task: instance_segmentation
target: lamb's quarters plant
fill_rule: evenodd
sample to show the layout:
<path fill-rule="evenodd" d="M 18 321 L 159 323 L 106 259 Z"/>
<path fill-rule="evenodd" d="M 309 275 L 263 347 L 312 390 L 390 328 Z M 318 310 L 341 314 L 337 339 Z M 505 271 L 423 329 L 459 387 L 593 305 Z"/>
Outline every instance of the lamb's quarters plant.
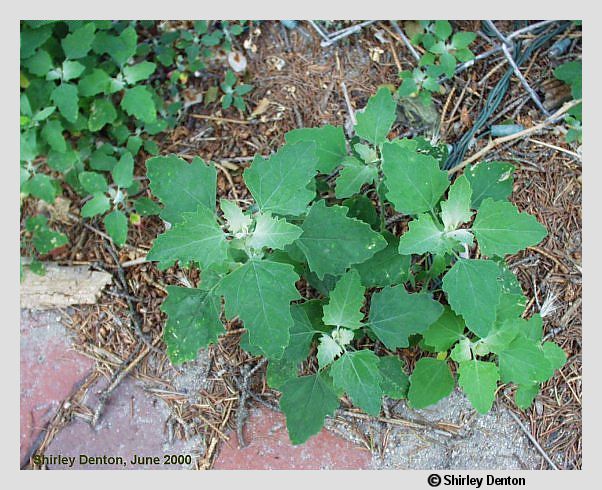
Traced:
<path fill-rule="evenodd" d="M 206 61 L 215 55 L 217 49 L 230 51 L 233 37 L 243 33 L 242 23 L 197 21 L 188 28 L 168 29 L 155 21 L 94 21 L 25 21 L 21 23 L 20 121 L 21 135 L 21 196 L 34 196 L 51 204 L 62 191 L 62 183 L 68 184 L 85 200 L 80 215 L 85 218 L 102 217 L 105 229 L 116 245 L 121 246 L 126 242 L 129 224 L 138 224 L 143 216 L 158 214 L 161 208 L 149 197 L 141 197 L 140 181 L 134 176 L 134 158 L 143 149 L 147 154 L 156 155 L 159 149 L 152 137 L 174 125 L 184 104 L 177 87 L 165 87 L 166 79 L 182 84 L 190 71 L 199 75 L 206 67 Z M 246 106 L 242 98 L 252 87 L 239 82 L 229 70 L 222 86 L 226 98 L 241 110 Z M 37 255 L 48 248 L 33 247 Z"/>
<path fill-rule="evenodd" d="M 292 443 L 300 444 L 321 430 L 325 417 L 333 415 L 343 394 L 368 414 L 379 415 L 383 396 L 408 400 L 411 407 L 420 408 L 435 404 L 451 393 L 457 382 L 479 414 L 491 409 L 499 382 L 515 384 L 515 403 L 522 408 L 530 406 L 540 387 L 566 362 L 562 348 L 542 339 L 542 318 L 538 313 L 524 319 L 526 299 L 514 274 L 506 265 L 503 257 L 538 243 L 546 236 L 546 228 L 507 200 L 513 186 L 512 166 L 502 162 L 485 162 L 473 166 L 451 183 L 442 167 L 445 156 L 419 139 L 390 138 L 395 116 L 395 100 L 389 89 L 383 87 L 357 115 L 356 136 L 349 145 L 341 128 L 328 126 L 290 131 L 284 146 L 268 158 L 256 156 L 243 176 L 255 203 L 246 210 L 225 198 L 216 203 L 215 167 L 198 159 L 189 164 L 174 156 L 150 158 L 147 163 L 153 193 L 163 201 L 162 217 L 173 225 L 156 239 L 147 258 L 165 266 L 198 267 L 202 275 L 197 288 L 170 286 L 162 308 L 167 315 L 164 338 L 173 364 L 194 360 L 198 352 L 226 332 L 222 322 L 222 299 L 225 319 L 240 318 L 247 332 L 241 337 L 241 347 L 253 355 L 264 355 L 268 360 L 267 378 L 269 385 L 282 393 L 280 401 Z M 385 214 L 402 213 L 409 221 L 409 229 L 398 238 L 387 231 Z M 410 374 L 399 354 L 407 347 L 424 351 Z M 373 347 L 376 340 L 383 346 L 376 351 Z"/>

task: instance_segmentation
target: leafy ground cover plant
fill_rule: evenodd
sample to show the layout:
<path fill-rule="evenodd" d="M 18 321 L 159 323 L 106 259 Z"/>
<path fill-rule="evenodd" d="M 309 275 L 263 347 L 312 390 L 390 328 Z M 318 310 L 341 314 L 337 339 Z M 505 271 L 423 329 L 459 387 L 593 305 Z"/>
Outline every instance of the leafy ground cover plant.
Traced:
<path fill-rule="evenodd" d="M 157 214 L 160 207 L 147 197 L 140 197 L 140 182 L 134 176 L 134 159 L 143 148 L 147 154 L 156 155 L 159 149 L 152 137 L 175 125 L 183 103 L 176 89 L 174 94 L 164 87 L 165 70 L 171 83 L 184 82 L 189 72 L 198 73 L 206 68 L 205 62 L 218 49 L 231 50 L 232 37 L 243 32 L 243 26 L 236 22 L 195 22 L 193 29 L 170 30 L 159 36 L 148 36 L 148 30 L 158 29 L 156 21 L 24 21 L 21 25 L 20 121 L 21 135 L 21 197 L 32 196 L 52 204 L 66 183 L 83 198 L 82 218 L 102 217 L 105 230 L 118 247 L 126 243 L 129 224 L 138 224 L 141 216 Z M 50 245 L 64 246 L 65 237 L 41 244 L 40 236 L 50 236 L 47 222 L 35 218 L 35 225 L 25 227 L 30 235 L 22 245 L 25 250 L 36 255 L 48 254 Z M 234 87 L 233 74 L 228 72 L 223 90 L 239 109 L 246 107 L 242 98 L 252 87 L 244 84 Z"/>
<path fill-rule="evenodd" d="M 505 265 L 504 257 L 542 241 L 547 231 L 533 216 L 523 213 L 507 200 L 513 188 L 512 165 L 502 162 L 479 162 L 450 184 L 439 149 L 430 147 L 423 139 L 388 138 L 395 120 L 396 101 L 388 88 L 381 88 L 356 115 L 355 137 L 348 142 L 341 127 L 300 128 L 287 133 L 285 145 L 268 158 L 256 156 L 243 178 L 256 204 L 245 210 L 225 198 L 216 204 L 216 169 L 198 158 L 189 164 L 175 156 L 153 157 L 146 162 L 152 191 L 164 204 L 160 216 L 172 226 L 156 239 L 146 260 L 157 262 L 159 267 L 198 267 L 202 273 L 199 287 L 168 286 L 162 309 L 168 315 L 164 335 L 170 360 L 176 365 L 194 359 L 199 351 L 225 333 L 221 312 L 229 321 L 238 317 L 246 329 L 240 345 L 252 355 L 268 358 L 268 384 L 282 393 L 280 400 L 291 441 L 298 445 L 320 431 L 327 416 L 333 415 L 343 394 L 368 414 L 379 415 L 383 397 L 406 399 L 413 408 L 428 407 L 449 395 L 457 382 L 478 413 L 490 411 L 500 382 L 514 384 L 516 405 L 528 408 L 541 387 L 565 362 L 564 350 L 552 342 L 542 341 L 542 316 L 523 317 L 527 301 L 513 272 Z M 387 216 L 403 215 L 410 221 L 407 231 L 397 238 L 387 228 Z M 408 374 L 401 353 L 409 348 L 423 351 L 412 372 Z"/>

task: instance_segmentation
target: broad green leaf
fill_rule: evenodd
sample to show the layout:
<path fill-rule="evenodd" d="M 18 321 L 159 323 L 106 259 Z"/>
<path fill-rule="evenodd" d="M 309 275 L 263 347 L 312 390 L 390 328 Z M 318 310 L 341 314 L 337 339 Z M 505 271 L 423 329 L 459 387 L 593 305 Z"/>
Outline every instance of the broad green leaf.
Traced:
<path fill-rule="evenodd" d="M 174 155 L 154 157 L 146 161 L 147 175 L 150 181 L 150 186 L 153 194 L 159 198 L 165 206 L 160 214 L 163 219 L 173 224 L 182 220 L 183 213 L 195 211 L 200 204 L 214 212 L 216 201 L 216 184 L 217 174 L 214 165 L 207 165 L 199 158 L 194 158 L 190 164 Z"/>
<path fill-rule="evenodd" d="M 443 306 L 432 298 L 429 293 L 408 293 L 402 284 L 394 287 L 386 287 L 372 296 L 369 317 L 369 327 L 388 349 L 393 350 L 397 348 L 409 346 L 409 336 L 413 334 L 421 334 L 443 314 Z"/>
<path fill-rule="evenodd" d="M 343 201 L 341 204 L 349 209 L 347 216 L 351 218 L 356 218 L 370 225 L 373 229 L 378 230 L 379 224 L 379 220 L 374 203 L 366 196 L 359 194 Z"/>
<path fill-rule="evenodd" d="M 393 399 L 398 400 L 406 398 L 409 386 L 409 378 L 404 371 L 404 364 L 397 356 L 391 355 L 389 356 L 379 357 L 379 369 L 382 377 L 381 386 L 383 393 Z"/>
<path fill-rule="evenodd" d="M 260 210 L 276 214 L 296 216 L 305 212 L 307 205 L 315 196 L 315 191 L 308 187 L 316 172 L 317 157 L 315 152 L 316 146 L 314 142 L 301 142 L 293 144 L 288 144 L 282 147 L 267 160 L 259 156 L 255 157 L 251 166 L 244 171 L 244 179 Z"/>
<path fill-rule="evenodd" d="M 250 226 L 252 221 L 250 216 L 244 214 L 241 208 L 232 201 L 225 199 L 220 199 L 220 207 L 224 215 L 227 225 L 229 231 L 234 234 L 243 233 L 243 234 L 247 232 Z"/>
<path fill-rule="evenodd" d="M 61 44 L 66 57 L 71 60 L 78 59 L 85 57 L 91 49 L 95 34 L 96 28 L 94 22 L 89 22 L 66 36 L 61 40 Z"/>
<path fill-rule="evenodd" d="M 117 65 L 123 65 L 127 60 L 135 55 L 137 44 L 137 37 L 136 30 L 132 27 L 126 27 L 117 37 L 103 30 L 95 35 L 92 46 L 95 52 L 99 54 L 109 54 L 113 59 Z"/>
<path fill-rule="evenodd" d="M 434 31 L 438 38 L 444 40 L 450 37 L 452 33 L 452 26 L 448 20 L 435 20 L 435 26 Z"/>
<path fill-rule="evenodd" d="M 336 182 L 335 191 L 336 197 L 340 199 L 346 198 L 358 193 L 363 185 L 372 183 L 378 177 L 378 172 L 376 167 L 362 163 L 356 160 L 346 160 Z"/>
<path fill-rule="evenodd" d="M 345 136 L 342 128 L 328 125 L 320 127 L 295 129 L 286 133 L 285 137 L 286 143 L 291 144 L 299 142 L 314 142 L 316 146 L 315 151 L 317 159 L 317 170 L 322 173 L 329 174 L 347 157 L 347 152 Z"/>
<path fill-rule="evenodd" d="M 364 303 L 364 295 L 365 289 L 361 284 L 359 273 L 352 269 L 342 276 L 331 293 L 328 304 L 324 305 L 323 312 L 323 321 L 325 325 L 329 325 L 354 329 L 361 327 L 364 314 L 360 310 Z"/>
<path fill-rule="evenodd" d="M 535 217 L 527 213 L 520 213 L 514 205 L 508 202 L 487 199 L 481 204 L 472 228 L 479 243 L 482 254 L 488 256 L 502 256 L 515 253 L 529 246 L 538 244 L 547 234 L 545 227 L 539 223 Z"/>
<path fill-rule="evenodd" d="M 410 387 L 408 393 L 408 400 L 413 408 L 420 409 L 436 403 L 451 394 L 455 384 L 454 378 L 446 361 L 433 358 L 421 358 L 416 364 L 413 372 L 410 377 Z"/>
<path fill-rule="evenodd" d="M 472 191 L 471 205 L 473 209 L 478 209 L 483 201 L 488 198 L 498 201 L 504 201 L 512 193 L 513 185 L 513 176 L 514 166 L 504 162 L 494 161 L 473 165 L 464 174 L 469 181 Z"/>
<path fill-rule="evenodd" d="M 117 112 L 111 101 L 106 99 L 95 99 L 91 106 L 88 121 L 88 129 L 93 132 L 99 131 L 107 124 L 113 123 L 117 118 Z"/>
<path fill-rule="evenodd" d="M 67 151 L 67 146 L 66 141 L 62 133 L 63 131 L 63 127 L 60 121 L 56 119 L 54 119 L 46 122 L 42 131 L 42 135 L 51 148 L 56 151 L 63 153 Z"/>
<path fill-rule="evenodd" d="M 45 174 L 35 174 L 27 183 L 27 190 L 35 197 L 43 200 L 51 204 L 54 202 L 58 194 L 58 190 L 53 179 Z"/>
<path fill-rule="evenodd" d="M 385 87 L 381 87 L 376 94 L 371 97 L 363 110 L 356 112 L 356 120 L 355 131 L 358 136 L 376 145 L 380 145 L 386 141 L 387 136 L 391 129 L 396 117 L 396 104 L 389 89 Z"/>
<path fill-rule="evenodd" d="M 346 216 L 347 208 L 339 206 L 327 207 L 325 201 L 321 200 L 312 205 L 306 218 L 302 225 L 303 233 L 295 243 L 304 254 L 307 259 L 311 271 L 315 272 L 319 279 L 323 279 L 326 274 L 339 275 L 345 272 L 351 265 L 364 262 L 376 253 L 386 247 L 386 240 L 380 235 L 372 230 L 369 225 L 358 220 Z"/>
<path fill-rule="evenodd" d="M 514 396 L 517 407 L 524 410 L 529 408 L 532 404 L 535 398 L 540 390 L 540 383 L 531 383 L 533 384 L 518 385 L 517 389 L 515 392 Z"/>
<path fill-rule="evenodd" d="M 343 351 L 342 347 L 330 336 L 326 334 L 322 334 L 319 340 L 317 351 L 317 355 L 318 365 L 320 369 L 324 369 L 328 365 L 334 361 Z"/>
<path fill-rule="evenodd" d="M 20 30 L 20 59 L 26 59 L 33 55 L 36 49 L 44 44 L 52 35 L 52 25 L 47 25 L 36 29 L 22 28 Z"/>
<path fill-rule="evenodd" d="M 542 346 L 544 355 L 549 362 L 553 371 L 561 369 L 565 365 L 567 358 L 565 351 L 558 345 L 552 342 L 546 341 L 548 342 L 544 342 Z"/>
<path fill-rule="evenodd" d="M 472 192 L 468 179 L 463 175 L 458 177 L 452 186 L 450 187 L 447 200 L 441 203 L 441 218 L 444 224 L 446 231 L 456 230 L 460 224 L 467 222 L 472 216 L 472 212 L 470 208 Z"/>
<path fill-rule="evenodd" d="M 386 143 L 383 147 L 383 162 L 382 166 L 385 177 L 385 183 L 388 190 L 386 195 L 397 211 L 409 215 L 413 215 L 429 211 L 433 209 L 449 185 L 447 173 L 439 168 L 439 164 L 434 157 L 416 152 L 395 143 Z"/>
<path fill-rule="evenodd" d="M 313 435 L 318 434 L 324 425 L 325 417 L 334 415 L 339 405 L 339 399 L 329 376 L 324 371 L 313 375 L 300 377 L 289 380 L 281 388 L 280 408 L 285 414 L 287 427 L 290 440 L 295 445 L 304 443 Z"/>
<path fill-rule="evenodd" d="M 79 78 L 81 74 L 86 70 L 86 66 L 76 61 L 64 60 L 62 67 L 62 74 L 63 72 L 62 80 L 67 81 Z"/>
<path fill-rule="evenodd" d="M 259 346 L 267 357 L 277 359 L 281 358 L 285 349 L 289 343 L 290 336 L 289 332 L 293 324 L 293 320 L 290 310 L 290 302 L 301 298 L 294 284 L 299 278 L 291 265 L 262 260 L 251 259 L 223 279 L 218 290 L 225 297 L 226 313 L 229 319 L 238 315 L 249 332 L 249 337 L 251 344 Z"/>
<path fill-rule="evenodd" d="M 133 182 L 134 160 L 132 156 L 129 152 L 125 152 L 120 159 L 111 172 L 112 174 L 113 181 L 118 187 L 123 188 L 127 188 L 131 186 Z"/>
<path fill-rule="evenodd" d="M 443 313 L 434 323 L 429 326 L 423 334 L 425 344 L 433 348 L 438 352 L 446 351 L 456 342 L 464 337 L 465 324 L 463 320 L 458 316 L 447 306 L 445 306 Z"/>
<path fill-rule="evenodd" d="M 167 353 L 172 363 L 179 364 L 196 359 L 198 351 L 217 341 L 219 335 L 226 332 L 220 320 L 221 304 L 221 298 L 210 291 L 205 291 L 200 289 L 171 286 L 166 286 L 168 295 L 161 306 L 161 310 L 166 313 L 168 318 L 164 328 L 163 336 L 167 346 Z"/>
<path fill-rule="evenodd" d="M 135 211 L 141 216 L 146 216 L 157 215 L 161 212 L 162 208 L 157 203 L 150 199 L 145 197 L 142 197 L 133 201 L 132 201 Z"/>
<path fill-rule="evenodd" d="M 547 381 L 553 372 L 550 361 L 546 357 L 542 348 L 536 343 L 519 334 L 507 348 L 499 353 L 499 366 L 502 382 L 513 382 L 520 385 Z"/>
<path fill-rule="evenodd" d="M 123 98 L 121 102 L 121 107 L 128 115 L 132 116 L 145 123 L 152 123 L 156 121 L 157 117 L 157 113 L 155 103 L 151 92 L 145 86 L 136 86 L 126 90 Z"/>
<path fill-rule="evenodd" d="M 353 352 L 347 352 L 332 364 L 330 371 L 335 387 L 345 391 L 349 396 L 354 404 L 370 414 L 376 416 L 380 415 L 381 405 L 381 401 L 383 393 L 380 384 L 382 377 L 379 368 L 379 358 L 371 351 L 365 349 Z"/>
<path fill-rule="evenodd" d="M 266 372 L 266 380 L 269 387 L 278 390 L 288 381 L 297 377 L 298 371 L 298 366 L 284 358 L 279 360 L 275 360 L 273 359 L 269 361 Z"/>
<path fill-rule="evenodd" d="M 443 278 L 443 289 L 446 293 L 450 306 L 455 312 L 463 317 L 468 328 L 480 337 L 487 336 L 496 319 L 496 309 L 500 301 L 501 287 L 497 279 L 500 272 L 498 266 L 495 262 L 487 260 L 459 259 Z"/>
<path fill-rule="evenodd" d="M 490 411 L 494 400 L 498 382 L 500 378 L 499 372 L 495 363 L 475 360 L 459 363 L 458 378 L 458 383 L 468 398 L 472 405 L 479 413 L 484 414 Z"/>
<path fill-rule="evenodd" d="M 22 64 L 30 73 L 39 77 L 45 77 L 48 72 L 53 69 L 53 62 L 51 57 L 46 50 L 38 50 L 33 56 L 22 62 Z"/>
<path fill-rule="evenodd" d="M 410 222 L 408 231 L 401 236 L 399 242 L 399 253 L 403 255 L 420 254 L 428 253 L 437 254 L 444 254 L 452 251 L 455 241 L 447 236 L 445 232 L 441 229 L 439 223 L 435 223 L 430 215 L 426 214 L 419 214 L 417 218 Z"/>
<path fill-rule="evenodd" d="M 110 80 L 109 76 L 103 69 L 94 68 L 90 74 L 80 79 L 78 83 L 78 87 L 79 95 L 86 97 L 94 96 L 108 91 Z"/>
<path fill-rule="evenodd" d="M 128 220 L 124 213 L 118 210 L 114 210 L 106 216 L 103 221 L 107 232 L 115 244 L 120 247 L 124 245 L 127 239 L 128 224 Z"/>
<path fill-rule="evenodd" d="M 167 268 L 176 262 L 185 263 L 189 261 L 197 261 L 202 269 L 226 260 L 227 256 L 227 243 L 223 232 L 216 222 L 216 218 L 213 212 L 201 205 L 196 212 L 182 214 L 183 220 L 176 224 L 172 228 L 156 238 L 150 251 L 147 256 L 147 261 L 158 261 L 160 268 Z"/>
<path fill-rule="evenodd" d="M 148 61 L 143 61 L 134 65 L 124 67 L 123 71 L 126 81 L 130 84 L 135 84 L 140 81 L 146 80 L 155 72 L 156 68 L 156 64 Z"/>
<path fill-rule="evenodd" d="M 527 338 L 536 342 L 541 342 L 543 335 L 543 320 L 540 314 L 535 314 L 526 321 L 523 322 L 522 332 Z"/>
<path fill-rule="evenodd" d="M 105 194 L 101 193 L 97 193 L 93 195 L 91 200 L 87 201 L 84 205 L 81 210 L 81 216 L 84 218 L 89 218 L 97 215 L 102 214 L 110 209 L 110 203 L 109 199 Z"/>
<path fill-rule="evenodd" d="M 62 233 L 51 230 L 49 228 L 45 228 L 38 231 L 33 234 L 33 243 L 34 247 L 39 254 L 44 255 L 70 242 L 69 241 L 66 235 Z"/>
<path fill-rule="evenodd" d="M 96 172 L 92 172 L 84 171 L 79 174 L 79 181 L 82 186 L 89 194 L 102 193 L 106 192 L 108 189 L 108 185 L 104 175 Z"/>
<path fill-rule="evenodd" d="M 451 43 L 455 49 L 460 50 L 468 47 L 476 38 L 476 34 L 472 32 L 457 32 L 452 36 Z"/>
<path fill-rule="evenodd" d="M 77 88 L 75 85 L 68 83 L 63 83 L 54 89 L 51 95 L 51 99 L 57 107 L 59 111 L 68 122 L 75 123 L 78 117 L 78 108 L 79 100 Z"/>
<path fill-rule="evenodd" d="M 273 216 L 268 212 L 257 215 L 255 228 L 247 243 L 250 247 L 258 250 L 264 247 L 283 250 L 285 246 L 291 244 L 301 235 L 302 231 L 298 226 L 289 223 L 284 219 Z"/>
<path fill-rule="evenodd" d="M 291 314 L 293 321 L 290 331 L 290 339 L 289 344 L 286 348 L 283 357 L 289 361 L 295 363 L 299 363 L 307 359 L 313 338 L 320 328 L 324 328 L 321 322 L 322 307 L 320 302 L 316 300 L 312 300 L 301 303 L 291 305 Z"/>
<path fill-rule="evenodd" d="M 384 236 L 387 241 L 387 246 L 362 263 L 351 266 L 359 272 L 362 284 L 366 287 L 382 287 L 402 283 L 409 277 L 409 273 L 411 262 L 411 256 L 407 255 L 402 255 L 398 254 L 399 239 L 388 232 L 384 232 Z"/>

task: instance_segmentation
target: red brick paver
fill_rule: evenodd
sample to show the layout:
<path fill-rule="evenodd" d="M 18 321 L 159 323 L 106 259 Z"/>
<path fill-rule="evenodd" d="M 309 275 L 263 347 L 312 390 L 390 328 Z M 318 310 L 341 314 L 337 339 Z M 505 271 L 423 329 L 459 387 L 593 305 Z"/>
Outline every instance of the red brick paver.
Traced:
<path fill-rule="evenodd" d="M 91 370 L 94 362 L 71 349 L 71 340 L 64 326 L 59 323 L 60 312 L 54 311 L 35 312 L 21 310 L 20 339 L 20 453 L 21 465 L 27 462 L 29 454 L 42 432 L 45 426 L 52 418 L 62 402 L 86 376 Z"/>
<path fill-rule="evenodd" d="M 280 469 L 305 470 L 328 469 L 369 469 L 371 461 L 370 452 L 324 429 L 317 435 L 311 438 L 303 445 L 293 446 L 289 440 L 283 415 L 264 408 L 252 409 L 245 426 L 245 439 L 248 444 L 247 447 L 239 449 L 236 434 L 231 433 L 229 441 L 223 442 L 213 466 L 214 469 L 255 470 Z"/>

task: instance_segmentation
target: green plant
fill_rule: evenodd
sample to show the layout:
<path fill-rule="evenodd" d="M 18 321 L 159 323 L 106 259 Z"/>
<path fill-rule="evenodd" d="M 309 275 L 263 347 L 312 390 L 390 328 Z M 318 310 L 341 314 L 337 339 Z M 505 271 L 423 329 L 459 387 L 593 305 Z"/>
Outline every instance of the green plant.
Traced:
<path fill-rule="evenodd" d="M 238 22 L 218 22 L 196 21 L 193 29 L 172 30 L 155 37 L 156 21 L 25 21 L 21 23 L 20 121 L 21 135 L 21 197 L 31 196 L 51 203 L 62 193 L 62 184 L 67 184 L 83 198 L 82 218 L 103 217 L 104 228 L 116 245 L 121 246 L 127 241 L 128 223 L 138 224 L 141 215 L 158 214 L 159 206 L 147 197 L 134 199 L 140 192 L 139 180 L 134 178 L 134 159 L 142 149 L 150 155 L 158 155 L 159 149 L 153 137 L 176 124 L 179 112 L 183 107 L 178 88 L 165 89 L 165 81 L 182 82 L 189 71 L 198 72 L 206 68 L 204 62 L 214 56 L 217 48 L 230 50 L 232 38 L 244 30 Z M 252 89 L 249 85 L 232 86 L 229 71 L 224 85 L 236 107 L 243 109 L 245 104 L 241 97 Z M 23 244 L 23 248 L 32 251 L 40 250 Z"/>
<path fill-rule="evenodd" d="M 246 110 L 246 104 L 243 97 L 252 90 L 252 86 L 248 84 L 238 83 L 236 76 L 233 71 L 228 70 L 225 76 L 224 82 L 220 86 L 224 94 L 221 100 L 222 108 L 226 109 L 233 105 L 238 109 L 242 111 Z"/>
<path fill-rule="evenodd" d="M 571 94 L 574 100 L 582 99 L 582 61 L 573 61 L 567 62 L 557 67 L 554 71 L 554 76 L 567 84 L 571 87 Z M 576 141 L 582 144 L 582 104 L 580 103 L 570 109 L 565 117 L 565 121 L 569 127 L 566 136 L 566 141 L 570 143 Z"/>
<path fill-rule="evenodd" d="M 475 57 L 469 47 L 476 38 L 476 33 L 462 31 L 454 33 L 451 24 L 446 20 L 433 21 L 419 21 L 415 27 L 411 42 L 417 46 L 421 46 L 426 50 L 418 62 L 418 66 L 411 71 L 407 70 L 400 73 L 402 82 L 398 90 L 399 97 L 419 97 L 424 104 L 431 104 L 431 94 L 440 92 L 442 88 L 439 82 L 442 75 L 452 78 L 457 66 L 457 62 L 466 62 L 471 60 Z"/>
<path fill-rule="evenodd" d="M 436 148 L 425 148 L 424 140 L 388 139 L 395 119 L 396 104 L 388 88 L 381 88 L 357 116 L 356 135 L 349 149 L 342 128 L 330 126 L 293 130 L 286 135 L 286 144 L 268 158 L 256 156 L 243 178 L 256 203 L 245 211 L 226 199 L 220 201 L 221 214 L 216 213 L 216 169 L 198 158 L 190 164 L 174 156 L 152 158 L 146 162 L 152 191 L 165 205 L 160 214 L 172 227 L 156 239 L 147 258 L 163 268 L 178 265 L 202 270 L 199 287 L 167 286 L 168 295 L 161 307 L 168 317 L 164 332 L 168 355 L 175 365 L 195 358 L 198 350 L 217 340 L 225 331 L 221 318 L 223 297 L 226 319 L 240 318 L 246 329 L 240 344 L 248 352 L 268 358 L 268 385 L 283 392 L 280 401 L 292 443 L 301 444 L 323 427 L 325 417 L 333 414 L 343 393 L 368 414 L 379 415 L 383 395 L 396 399 L 406 398 L 417 409 L 435 403 L 450 394 L 457 380 L 476 410 L 484 414 L 491 408 L 499 381 L 516 384 L 515 399 L 518 406 L 528 407 L 544 382 L 566 362 L 562 348 L 542 339 L 542 319 L 538 313 L 524 320 L 526 299 L 516 278 L 503 259 L 544 239 L 547 230 L 532 216 L 521 212 L 507 200 L 512 190 L 512 165 L 500 162 L 479 163 L 450 184 Z M 396 212 L 409 218 L 409 229 L 398 238 L 388 230 L 386 217 Z M 422 349 L 423 355 L 408 377 L 399 349 Z M 334 193 L 327 175 L 337 174 Z M 480 257 L 473 257 L 478 241 Z"/>

